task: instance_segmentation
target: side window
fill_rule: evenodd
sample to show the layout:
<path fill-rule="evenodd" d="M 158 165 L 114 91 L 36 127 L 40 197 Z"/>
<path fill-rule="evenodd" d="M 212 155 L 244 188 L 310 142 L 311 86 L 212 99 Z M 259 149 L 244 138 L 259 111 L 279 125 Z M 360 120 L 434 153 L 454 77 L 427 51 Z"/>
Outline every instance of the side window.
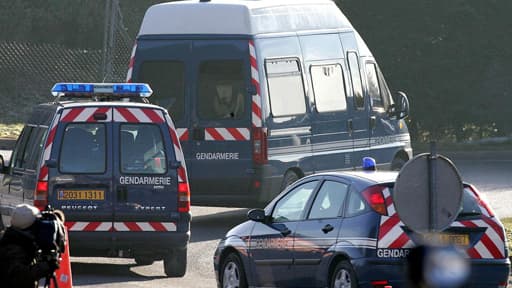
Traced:
<path fill-rule="evenodd" d="M 185 99 L 184 88 L 184 63 L 176 61 L 151 61 L 142 63 L 140 74 L 140 81 L 149 84 L 153 91 L 151 102 L 167 109 L 174 121 L 180 121 L 184 116 Z"/>
<path fill-rule="evenodd" d="M 392 103 L 393 105 L 393 101 L 389 91 L 389 89 L 386 82 L 384 77 L 378 66 L 376 66 L 377 71 L 378 75 L 380 89 L 384 107 L 387 110 Z"/>
<path fill-rule="evenodd" d="M 296 59 L 276 59 L 274 60 L 266 60 L 265 65 L 268 81 L 268 91 L 270 98 L 270 103 L 272 115 L 275 117 L 284 116 L 290 116 L 302 114 L 306 113 L 306 108 L 305 95 L 301 70 L 300 67 L 300 62 Z"/>
<path fill-rule="evenodd" d="M 371 105 L 373 109 L 378 108 L 384 108 L 384 103 L 379 83 L 376 64 L 372 63 L 366 63 L 366 67 L 365 67 L 368 86 L 368 90 L 371 102 Z"/>
<path fill-rule="evenodd" d="M 26 156 L 25 153 L 27 153 L 26 151 L 27 143 L 29 139 L 33 129 L 33 127 L 29 126 L 25 126 L 21 134 L 20 135 L 11 159 L 11 167 L 17 169 L 24 169 L 25 165 L 24 161 Z"/>
<path fill-rule="evenodd" d="M 353 90 L 354 104 L 355 109 L 364 109 L 364 100 L 363 95 L 362 82 L 360 72 L 358 56 L 355 52 L 348 52 L 348 56 L 349 67 L 351 78 Z"/>
<path fill-rule="evenodd" d="M 322 112 L 343 111 L 347 108 L 344 80 L 342 68 L 338 63 L 333 65 L 311 66 L 310 69 L 316 106 L 316 110 L 321 113 Z"/>
<path fill-rule="evenodd" d="M 33 128 L 25 150 L 23 163 L 24 162 L 25 166 L 24 168 L 31 170 L 36 170 L 37 168 L 38 162 L 43 151 L 43 142 L 45 134 L 47 130 L 46 128 L 39 127 Z"/>
<path fill-rule="evenodd" d="M 239 60 L 217 60 L 213 61 L 203 61 L 200 65 L 198 88 L 198 117 L 203 120 L 221 120 L 246 119 L 249 111 L 246 111 L 246 93 L 244 91 L 243 61 Z"/>
<path fill-rule="evenodd" d="M 317 185 L 318 181 L 311 181 L 297 187 L 288 193 L 281 199 L 277 202 L 272 214 L 272 218 L 274 222 L 280 222 L 293 221 L 300 220 L 307 203 Z"/>
<path fill-rule="evenodd" d="M 350 193 L 348 200 L 347 210 L 346 212 L 346 216 L 353 216 L 358 214 L 366 210 L 367 209 L 367 205 L 361 194 L 357 191 L 353 190 Z"/>
<path fill-rule="evenodd" d="M 105 124 L 97 123 L 69 123 L 65 128 L 60 147 L 59 170 L 62 173 L 89 173 L 93 174 L 98 173 L 104 173 L 106 166 L 106 148 Z"/>
<path fill-rule="evenodd" d="M 120 164 L 122 173 L 131 174 L 162 174 L 166 172 L 166 168 L 167 159 L 165 151 L 163 137 L 159 126 L 154 124 L 121 124 L 119 137 L 120 141 Z"/>
<path fill-rule="evenodd" d="M 343 183 L 332 181 L 325 181 L 322 185 L 313 203 L 308 219 L 334 218 L 338 216 L 343 206 L 344 201 L 348 191 L 348 186 Z"/>

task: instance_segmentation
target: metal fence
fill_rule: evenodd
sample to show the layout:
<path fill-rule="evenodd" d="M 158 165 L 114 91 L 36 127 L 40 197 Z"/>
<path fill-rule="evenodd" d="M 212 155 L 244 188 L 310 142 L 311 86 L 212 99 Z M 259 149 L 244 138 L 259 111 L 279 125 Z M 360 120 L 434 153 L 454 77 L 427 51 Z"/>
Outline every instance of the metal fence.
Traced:
<path fill-rule="evenodd" d="M 103 31 L 97 31 L 104 34 L 103 49 L 91 50 L 92 49 L 71 48 L 60 45 L 47 43 L 36 43 L 0 40 L 0 98 L 1 102 L 0 123 L 10 124 L 23 122 L 27 114 L 35 104 L 52 100 L 50 89 L 57 82 L 124 82 L 131 52 L 135 40 L 127 34 L 118 0 L 105 1 L 106 20 Z"/>

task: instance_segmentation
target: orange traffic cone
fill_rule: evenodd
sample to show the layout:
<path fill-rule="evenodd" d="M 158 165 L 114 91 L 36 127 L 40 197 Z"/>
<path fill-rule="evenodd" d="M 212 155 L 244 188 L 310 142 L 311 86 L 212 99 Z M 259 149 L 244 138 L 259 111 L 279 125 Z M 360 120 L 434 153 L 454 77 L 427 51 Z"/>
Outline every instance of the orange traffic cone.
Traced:
<path fill-rule="evenodd" d="M 60 267 L 55 272 L 56 279 L 58 288 L 72 288 L 72 278 L 70 258 L 69 249 L 68 232 L 66 226 L 65 231 L 66 235 L 65 240 L 65 251 L 61 256 Z M 50 288 L 56 288 L 52 280 L 50 283 Z"/>

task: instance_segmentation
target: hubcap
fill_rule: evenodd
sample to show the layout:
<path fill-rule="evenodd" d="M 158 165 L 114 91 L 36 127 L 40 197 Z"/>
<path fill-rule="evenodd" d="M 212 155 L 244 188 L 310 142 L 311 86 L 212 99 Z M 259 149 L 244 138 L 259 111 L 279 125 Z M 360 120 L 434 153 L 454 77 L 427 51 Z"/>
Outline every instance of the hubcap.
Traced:
<path fill-rule="evenodd" d="M 227 263 L 224 269 L 223 278 L 223 287 L 226 288 L 238 288 L 240 285 L 240 275 L 239 270 L 235 262 L 230 262 L 228 263 Z"/>
<path fill-rule="evenodd" d="M 343 269 L 342 269 L 337 272 L 334 282 L 334 288 L 349 288 L 351 287 L 351 283 L 350 274 L 347 270 Z"/>

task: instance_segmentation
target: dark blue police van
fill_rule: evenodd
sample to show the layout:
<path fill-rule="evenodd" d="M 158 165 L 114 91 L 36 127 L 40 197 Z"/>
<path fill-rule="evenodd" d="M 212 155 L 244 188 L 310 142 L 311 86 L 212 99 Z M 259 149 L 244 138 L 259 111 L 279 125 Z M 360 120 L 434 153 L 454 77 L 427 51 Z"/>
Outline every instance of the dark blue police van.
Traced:
<path fill-rule="evenodd" d="M 57 97 L 55 102 L 37 105 L 33 110 L 15 146 L 9 167 L 2 167 L 3 181 L 1 186 L 0 211 L 3 225 L 7 225 L 13 209 L 16 205 L 24 202 L 32 204 L 42 210 L 49 205 L 64 212 L 70 240 L 71 256 L 132 257 L 139 264 L 150 264 L 155 260 L 164 260 L 164 269 L 167 276 L 180 277 L 185 274 L 187 262 L 187 246 L 190 236 L 190 195 L 184 159 L 173 122 L 165 109 L 155 105 L 127 101 L 133 98 L 148 97 L 152 91 L 147 84 L 59 83 L 54 86 L 52 93 Z"/>
<path fill-rule="evenodd" d="M 265 203 L 296 179 L 317 172 L 358 168 L 361 157 L 368 156 L 375 158 L 382 168 L 398 169 L 411 157 L 412 153 L 408 131 L 404 119 L 409 112 L 406 94 L 400 93 L 393 99 L 375 59 L 360 36 L 333 1 L 327 0 L 200 1 L 192 0 L 157 4 L 148 9 L 143 20 L 133 52 L 127 77 L 128 81 L 149 83 L 156 91 L 152 101 L 168 109 L 176 123 L 189 170 L 193 203 L 209 205 L 251 205 L 255 202 Z"/>

